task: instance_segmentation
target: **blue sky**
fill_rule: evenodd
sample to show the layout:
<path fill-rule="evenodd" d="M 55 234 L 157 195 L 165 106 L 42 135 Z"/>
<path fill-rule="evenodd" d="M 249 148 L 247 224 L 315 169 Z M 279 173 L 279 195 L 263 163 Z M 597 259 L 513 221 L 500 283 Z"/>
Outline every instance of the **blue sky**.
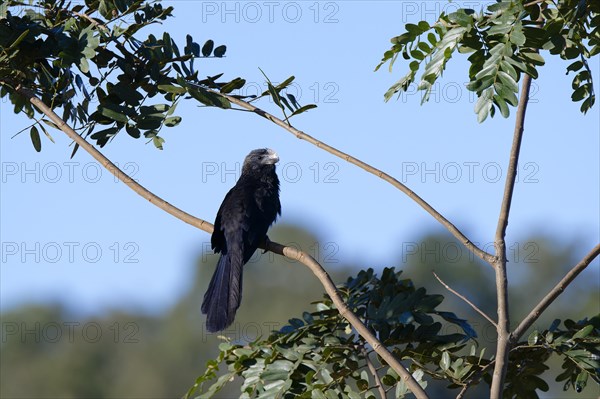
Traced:
<path fill-rule="evenodd" d="M 260 66 L 274 83 L 293 75 L 297 76 L 292 91 L 302 104 L 316 103 L 319 107 L 294 119 L 294 126 L 397 177 L 435 207 L 482 247 L 492 242 L 503 189 L 514 119 L 495 118 L 478 125 L 473 109 L 475 98 L 463 86 L 468 80 L 466 58 L 457 54 L 433 92 L 430 102 L 420 107 L 420 95 L 412 92 L 384 104 L 383 92 L 404 74 L 407 66 L 398 61 L 393 71 L 372 72 L 393 36 L 400 34 L 405 23 L 425 18 L 432 21 L 440 11 L 453 11 L 457 4 L 478 9 L 487 2 L 344 1 L 340 2 L 240 2 L 172 1 L 175 17 L 150 30 L 156 34 L 166 30 L 183 45 L 187 32 L 202 44 L 207 38 L 228 46 L 227 58 L 198 60 L 197 66 L 205 76 L 225 71 L 225 78 L 246 77 L 248 95 L 265 88 Z M 27 132 L 10 139 L 30 122 L 13 111 L 5 99 L 0 103 L 1 227 L 0 310 L 6 310 L 25 303 L 59 300 L 78 310 L 91 313 L 116 307 L 146 310 L 168 308 L 188 286 L 194 259 L 209 244 L 209 235 L 179 221 L 148 203 L 99 167 L 91 157 L 80 150 L 72 161 L 70 142 L 60 131 L 52 132 L 56 145 L 43 138 L 43 152 L 35 153 Z M 439 224 L 403 194 L 385 182 L 305 142 L 250 113 L 201 108 L 190 102 L 177 108 L 184 121 L 177 127 L 163 131 L 165 150 L 160 151 L 123 133 L 101 151 L 148 189 L 189 213 L 212 222 L 223 197 L 236 180 L 236 170 L 247 153 L 254 148 L 271 147 L 280 154 L 283 214 L 280 223 L 297 223 L 319 234 L 321 251 L 336 250 L 335 259 L 371 267 L 397 263 L 399 251 L 420 239 L 421 235 Z M 598 105 L 584 117 L 570 100 L 571 76 L 565 76 L 566 63 L 545 53 L 547 64 L 533 84 L 507 240 L 509 245 L 522 246 L 530 233 L 539 232 L 580 241 L 582 248 L 590 248 L 599 241 L 600 114 Z M 600 82 L 598 56 L 591 62 L 596 82 Z M 276 107 L 266 98 L 257 105 L 276 113 Z M 598 278 L 597 267 L 586 275 Z"/>

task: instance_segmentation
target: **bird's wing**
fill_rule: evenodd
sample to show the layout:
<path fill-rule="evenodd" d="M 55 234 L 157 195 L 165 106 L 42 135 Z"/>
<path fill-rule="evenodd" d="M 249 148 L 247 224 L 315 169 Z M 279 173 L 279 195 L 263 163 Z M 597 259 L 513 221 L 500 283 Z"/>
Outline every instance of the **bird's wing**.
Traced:
<path fill-rule="evenodd" d="M 225 230 L 231 231 L 235 229 L 235 225 L 240 222 L 239 218 L 235 216 L 243 213 L 243 192 L 241 192 L 237 186 L 234 186 L 226 195 L 217 213 L 214 224 L 214 230 L 211 237 L 211 246 L 215 253 L 221 252 L 223 253 L 227 253 L 227 241 L 225 234 Z"/>
<path fill-rule="evenodd" d="M 211 238 L 212 248 L 217 252 L 230 253 L 234 250 L 232 246 L 242 255 L 243 263 L 248 261 L 266 235 L 268 229 L 280 211 L 280 204 L 277 196 L 271 199 L 266 190 L 255 183 L 240 179 L 236 185 L 231 189 L 225 197 L 218 212 L 215 222 L 215 228 Z"/>

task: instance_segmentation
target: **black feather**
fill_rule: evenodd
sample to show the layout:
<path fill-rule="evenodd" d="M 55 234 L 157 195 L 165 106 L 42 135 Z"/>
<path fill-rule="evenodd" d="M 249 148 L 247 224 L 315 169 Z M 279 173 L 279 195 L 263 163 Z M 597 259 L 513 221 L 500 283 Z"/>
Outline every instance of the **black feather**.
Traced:
<path fill-rule="evenodd" d="M 206 326 L 208 331 L 213 332 L 220 331 L 231 325 L 241 302 L 243 266 L 250 258 L 264 239 L 269 227 L 281 213 L 281 207 L 279 199 L 279 180 L 276 173 L 275 164 L 279 159 L 276 153 L 269 149 L 253 150 L 245 159 L 241 175 L 236 184 L 226 195 L 217 214 L 211 239 L 211 244 L 215 253 L 222 253 L 206 293 L 201 307 L 202 313 L 207 315 Z"/>

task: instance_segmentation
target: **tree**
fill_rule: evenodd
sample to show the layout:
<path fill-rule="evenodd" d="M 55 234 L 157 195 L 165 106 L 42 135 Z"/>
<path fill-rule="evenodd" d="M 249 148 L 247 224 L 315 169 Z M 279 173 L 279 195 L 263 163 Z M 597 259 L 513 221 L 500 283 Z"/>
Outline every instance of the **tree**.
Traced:
<path fill-rule="evenodd" d="M 260 96 L 270 96 L 283 115 L 282 119 L 252 105 L 253 98 L 230 94 L 246 83 L 241 77 L 223 83 L 218 75 L 199 80 L 193 61 L 199 57 L 222 57 L 226 48 L 208 41 L 201 47 L 188 36 L 183 54 L 168 33 L 139 40 L 140 30 L 171 15 L 172 9 L 133 1 L 102 1 L 73 6 L 55 1 L 36 4 L 44 13 L 27 8 L 21 14 L 10 11 L 23 4 L 15 1 L 5 2 L 0 23 L 2 52 L 0 56 L 0 94 L 34 121 L 29 130 L 35 150 L 41 150 L 40 129 L 50 137 L 41 121 L 64 132 L 76 143 L 73 154 L 81 147 L 138 193 L 171 214 L 207 232 L 213 231 L 210 223 L 187 214 L 159 198 L 128 177 L 86 140 L 89 136 L 101 148 L 124 129 L 132 138 L 147 137 L 160 149 L 165 141 L 159 134 L 163 126 L 176 126 L 181 119 L 173 114 L 179 101 L 193 99 L 206 106 L 252 111 L 295 135 L 385 180 L 417 202 L 469 250 L 495 270 L 499 320 L 484 316 L 497 328 L 498 340 L 495 356 L 489 359 L 472 349 L 462 352 L 468 341 L 477 338 L 468 322 L 452 313 L 436 309 L 444 298 L 428 294 L 389 268 L 379 277 L 370 269 L 359 273 L 337 289 L 321 266 L 308 253 L 270 242 L 265 249 L 298 260 L 310 268 L 323 284 L 328 296 L 318 304 L 317 311 L 290 320 L 290 326 L 266 339 L 246 347 L 224 344 L 218 360 L 230 362 L 230 373 L 206 389 L 219 363 L 213 361 L 188 394 L 201 386 L 213 394 L 233 375 L 243 376 L 245 392 L 275 395 L 290 391 L 306 395 L 355 396 L 376 386 L 380 395 L 385 396 L 383 385 L 393 386 L 398 397 L 411 390 L 417 397 L 426 397 L 424 375 L 448 381 L 463 394 L 472 386 L 484 380 L 491 385 L 491 397 L 534 396 L 536 389 L 546 390 L 547 384 L 539 376 L 550 353 L 558 353 L 566 359 L 560 380 L 567 380 L 566 388 L 583 389 L 589 376 L 598 381 L 597 343 L 600 327 L 598 318 L 553 323 L 545 332 L 534 331 L 524 343 L 519 339 L 563 290 L 600 252 L 597 245 L 549 292 L 514 331 L 509 326 L 505 236 L 514 185 L 530 84 L 543 60 L 539 52 L 545 49 L 566 59 L 580 58 L 566 69 L 575 72 L 573 101 L 582 101 L 583 113 L 594 105 L 593 81 L 586 59 L 598 53 L 600 15 L 597 3 L 537 1 L 527 3 L 501 0 L 479 13 L 469 9 L 441 16 L 433 26 L 424 21 L 406 25 L 407 32 L 392 40 L 394 45 L 384 56 L 383 62 L 394 61 L 399 53 L 411 61 L 409 73 L 388 91 L 386 97 L 408 88 L 423 61 L 425 71 L 419 86 L 427 100 L 432 84 L 439 78 L 454 51 L 472 52 L 469 89 L 479 95 L 476 110 L 480 122 L 497 110 L 507 118 L 510 105 L 517 107 L 515 133 L 493 255 L 476 246 L 452 223 L 402 183 L 383 172 L 293 127 L 289 119 L 315 106 L 300 106 L 293 96 L 284 96 L 281 91 L 292 82 L 293 76 L 277 86 L 268 81 L 268 89 Z M 440 334 L 442 322 L 460 327 L 461 334 Z M 132 14 L 136 22 L 128 25 L 120 20 Z M 90 98 L 98 98 L 98 107 L 90 110 Z M 524 87 L 517 102 L 519 80 Z M 94 88 L 88 93 L 84 78 Z M 380 357 L 372 360 L 371 349 Z M 398 360 L 409 362 L 406 369 Z"/>

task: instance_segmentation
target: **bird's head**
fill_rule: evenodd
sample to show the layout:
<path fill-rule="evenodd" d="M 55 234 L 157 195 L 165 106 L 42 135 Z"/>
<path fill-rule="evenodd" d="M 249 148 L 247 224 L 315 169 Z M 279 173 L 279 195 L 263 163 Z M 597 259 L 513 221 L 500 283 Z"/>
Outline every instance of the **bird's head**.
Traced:
<path fill-rule="evenodd" d="M 249 168 L 254 168 L 259 167 L 265 165 L 273 165 L 279 161 L 279 158 L 277 153 L 271 149 L 264 148 L 262 149 L 257 149 L 250 152 L 245 159 L 243 167 L 244 169 Z"/>

